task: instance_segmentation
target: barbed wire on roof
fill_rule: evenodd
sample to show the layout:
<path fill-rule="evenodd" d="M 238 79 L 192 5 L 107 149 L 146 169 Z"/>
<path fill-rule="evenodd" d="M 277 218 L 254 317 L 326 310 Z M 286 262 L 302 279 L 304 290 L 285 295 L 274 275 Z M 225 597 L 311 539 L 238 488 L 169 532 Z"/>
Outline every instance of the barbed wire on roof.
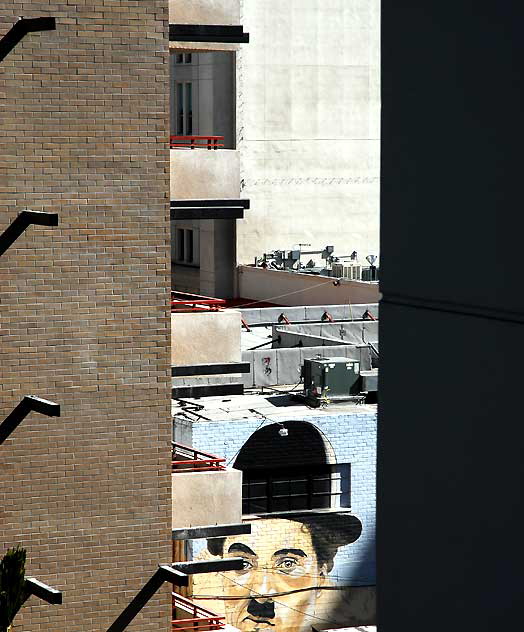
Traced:
<path fill-rule="evenodd" d="M 248 179 L 242 178 L 242 184 L 243 188 L 262 186 L 266 185 L 273 186 L 306 185 L 331 186 L 336 185 L 370 184 L 374 184 L 380 182 L 380 176 L 357 176 L 341 178 L 342 177 L 314 177 L 309 177 L 270 178 Z"/>

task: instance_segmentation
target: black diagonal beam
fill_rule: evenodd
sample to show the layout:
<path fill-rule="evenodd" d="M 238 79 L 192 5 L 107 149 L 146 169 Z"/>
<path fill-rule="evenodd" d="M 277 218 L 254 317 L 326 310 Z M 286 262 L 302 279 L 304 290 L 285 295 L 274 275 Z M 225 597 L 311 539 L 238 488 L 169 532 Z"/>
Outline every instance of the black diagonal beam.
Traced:
<path fill-rule="evenodd" d="M 51 401 L 34 396 L 25 396 L 22 400 L 0 425 L 0 445 L 6 440 L 30 412 L 36 412 L 51 417 L 60 417 L 60 405 Z"/>
<path fill-rule="evenodd" d="M 11 224 L 0 236 L 0 256 L 2 256 L 6 251 L 23 233 L 31 224 L 43 226 L 51 226 L 53 227 L 58 225 L 58 214 L 56 213 L 34 211 L 24 210 L 19 214 Z"/>
<path fill-rule="evenodd" d="M 25 589 L 26 597 L 33 595 L 48 603 L 58 605 L 62 604 L 62 592 L 51 587 L 33 577 L 25 577 Z"/>
<path fill-rule="evenodd" d="M 175 585 L 182 586 L 188 586 L 189 580 L 188 576 L 178 571 L 167 565 L 161 565 L 158 569 L 108 629 L 107 632 L 122 632 L 140 612 L 159 589 L 164 582 L 169 582 Z"/>
<path fill-rule="evenodd" d="M 235 557 L 222 560 L 202 562 L 192 562 L 169 565 L 160 565 L 155 573 L 108 629 L 107 632 L 122 632 L 139 613 L 158 590 L 165 581 L 178 586 L 188 586 L 189 580 L 188 574 L 218 572 L 232 570 L 242 570 L 244 563 L 244 558 Z"/>
<path fill-rule="evenodd" d="M 0 41 L 0 63 L 13 49 L 28 33 L 41 31 L 56 30 L 56 21 L 54 17 L 40 17 L 28 19 L 23 18 L 16 22 L 13 26 Z"/>
<path fill-rule="evenodd" d="M 169 24 L 169 41 L 176 41 L 205 42 L 228 43 L 249 43 L 249 33 L 244 33 L 243 26 L 217 25 L 174 24 Z"/>

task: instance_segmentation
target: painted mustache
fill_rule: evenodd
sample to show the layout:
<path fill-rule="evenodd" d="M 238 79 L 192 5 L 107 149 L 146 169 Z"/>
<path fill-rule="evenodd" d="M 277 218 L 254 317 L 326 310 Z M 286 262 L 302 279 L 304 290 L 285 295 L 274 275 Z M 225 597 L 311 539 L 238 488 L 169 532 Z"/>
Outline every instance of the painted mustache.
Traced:
<path fill-rule="evenodd" d="M 271 619 L 275 617 L 274 602 L 270 601 L 260 602 L 254 599 L 250 599 L 249 603 L 247 607 L 247 612 L 251 615 L 258 618 L 263 619 Z"/>

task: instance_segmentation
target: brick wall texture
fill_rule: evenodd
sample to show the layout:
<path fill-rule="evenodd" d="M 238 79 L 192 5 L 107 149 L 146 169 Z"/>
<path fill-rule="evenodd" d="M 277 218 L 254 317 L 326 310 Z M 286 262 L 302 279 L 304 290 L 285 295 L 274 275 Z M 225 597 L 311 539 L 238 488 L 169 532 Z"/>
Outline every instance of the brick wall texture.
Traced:
<path fill-rule="evenodd" d="M 28 573 L 63 591 L 64 606 L 50 606 L 32 596 L 15 620 L 17 632 L 41 631 L 98 632 L 106 629 L 161 563 L 171 560 L 170 527 L 169 290 L 168 21 L 168 0 L 42 0 L 38 1 L 0 0 L 0 37 L 9 30 L 18 17 L 55 16 L 57 30 L 30 34 L 0 63 L 1 144 L 0 233 L 24 209 L 59 212 L 58 228 L 30 227 L 0 259 L 0 422 L 26 394 L 36 395 L 61 403 L 61 418 L 48 418 L 32 412 L 0 448 L 0 543 L 3 549 L 20 543 L 28 549 Z M 168 630 L 169 621 L 169 590 L 166 585 L 129 630 Z"/>

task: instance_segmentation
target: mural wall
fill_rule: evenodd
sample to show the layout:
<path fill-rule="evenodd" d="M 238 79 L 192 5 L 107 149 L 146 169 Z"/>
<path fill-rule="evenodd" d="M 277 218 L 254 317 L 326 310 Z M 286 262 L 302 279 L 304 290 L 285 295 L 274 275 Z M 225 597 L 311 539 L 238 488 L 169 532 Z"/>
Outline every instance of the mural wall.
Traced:
<path fill-rule="evenodd" d="M 272 423 L 258 418 L 233 421 L 198 421 L 193 424 L 193 446 L 198 449 L 225 456 L 230 465 L 244 471 L 244 519 L 252 524 L 252 534 L 193 541 L 194 559 L 243 558 L 243 570 L 194 576 L 191 596 L 199 605 L 225 617 L 228 624 L 244 632 L 268 630 L 283 632 L 311 632 L 312 627 L 323 629 L 375 623 L 375 473 L 376 413 L 367 407 L 362 412 Z"/>

